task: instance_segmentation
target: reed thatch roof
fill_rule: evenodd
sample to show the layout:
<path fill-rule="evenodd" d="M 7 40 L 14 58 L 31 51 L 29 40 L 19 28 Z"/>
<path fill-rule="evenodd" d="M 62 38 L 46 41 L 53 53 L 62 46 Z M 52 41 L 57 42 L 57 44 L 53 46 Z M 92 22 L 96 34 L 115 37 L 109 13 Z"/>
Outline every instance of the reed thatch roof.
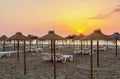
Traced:
<path fill-rule="evenodd" d="M 29 39 L 33 39 L 31 40 L 38 39 L 38 37 L 30 34 L 26 37 Z"/>
<path fill-rule="evenodd" d="M 86 36 L 82 34 L 78 34 L 80 35 L 72 39 L 75 40 L 79 40 L 83 38 L 84 37 Z"/>
<path fill-rule="evenodd" d="M 99 28 L 98 30 L 96 30 L 92 33 L 91 34 L 86 36 L 87 37 L 81 38 L 84 40 L 106 40 L 110 39 L 107 35 L 103 34 Z"/>
<path fill-rule="evenodd" d="M 116 32 L 111 35 L 109 37 L 113 39 L 117 39 L 120 40 L 120 33 Z"/>
<path fill-rule="evenodd" d="M 11 40 L 25 40 L 29 39 L 20 32 L 15 32 L 17 33 L 9 38 Z"/>
<path fill-rule="evenodd" d="M 42 37 L 38 38 L 40 40 L 50 40 L 54 39 L 59 40 L 63 40 L 64 38 L 54 33 L 54 31 L 49 31 L 48 34 L 47 34 Z"/>
<path fill-rule="evenodd" d="M 5 35 L 4 35 L 0 37 L 0 40 L 8 40 L 8 37 Z"/>

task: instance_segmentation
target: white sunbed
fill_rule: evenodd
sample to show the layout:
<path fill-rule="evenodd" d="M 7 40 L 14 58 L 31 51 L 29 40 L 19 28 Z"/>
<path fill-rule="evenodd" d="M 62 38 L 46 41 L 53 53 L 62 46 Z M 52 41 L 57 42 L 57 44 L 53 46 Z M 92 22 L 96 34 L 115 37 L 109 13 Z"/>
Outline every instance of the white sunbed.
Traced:
<path fill-rule="evenodd" d="M 60 54 L 56 54 L 56 63 L 58 61 L 62 61 L 63 60 L 63 56 Z M 53 57 L 54 57 L 54 56 L 53 55 Z"/>
<path fill-rule="evenodd" d="M 0 57 L 5 56 L 3 55 L 10 56 L 11 53 L 16 53 L 18 51 L 0 51 Z"/>
<path fill-rule="evenodd" d="M 42 53 L 42 60 L 47 61 L 51 60 L 51 54 L 49 53 Z"/>
<path fill-rule="evenodd" d="M 107 50 L 107 47 L 99 47 L 99 51 L 103 51 Z M 98 50 L 96 49 L 98 48 L 93 48 L 94 51 Z"/>
<path fill-rule="evenodd" d="M 43 48 L 36 48 L 35 51 L 38 52 L 40 51 L 43 52 Z"/>
<path fill-rule="evenodd" d="M 56 54 L 56 62 L 61 61 L 64 63 L 68 60 L 71 61 L 73 61 L 73 55 L 64 55 L 57 53 Z M 51 59 L 51 54 L 49 53 L 42 53 L 42 59 L 45 61 L 50 61 Z M 54 59 L 54 56 L 53 57 Z"/>
<path fill-rule="evenodd" d="M 73 53 L 76 54 L 81 54 L 81 50 L 74 50 Z M 83 49 L 82 52 L 84 52 Z"/>

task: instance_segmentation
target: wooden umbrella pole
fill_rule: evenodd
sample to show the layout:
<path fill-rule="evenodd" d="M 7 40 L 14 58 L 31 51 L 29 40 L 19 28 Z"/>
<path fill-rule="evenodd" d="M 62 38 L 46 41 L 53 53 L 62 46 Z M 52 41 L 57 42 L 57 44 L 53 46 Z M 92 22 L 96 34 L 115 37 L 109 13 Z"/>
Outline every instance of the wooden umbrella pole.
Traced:
<path fill-rule="evenodd" d="M 56 79 L 56 56 L 55 43 L 55 38 L 53 41 L 53 48 L 54 60 L 54 79 Z"/>
<path fill-rule="evenodd" d="M 36 40 L 36 43 L 38 49 L 38 40 Z"/>
<path fill-rule="evenodd" d="M 29 41 L 30 49 L 30 54 L 31 52 L 31 40 Z"/>
<path fill-rule="evenodd" d="M 81 41 L 81 55 L 82 53 L 82 39 Z"/>
<path fill-rule="evenodd" d="M 17 50 L 17 58 L 19 61 L 19 41 L 18 39 Z"/>
<path fill-rule="evenodd" d="M 15 50 L 15 39 L 14 41 L 14 52 Z"/>
<path fill-rule="evenodd" d="M 62 40 L 62 46 L 64 46 L 64 40 Z"/>
<path fill-rule="evenodd" d="M 51 40 L 51 61 L 53 61 L 53 40 Z"/>
<path fill-rule="evenodd" d="M 41 40 L 41 44 L 42 46 L 41 47 L 43 48 L 43 40 Z"/>
<path fill-rule="evenodd" d="M 115 56 L 117 57 L 117 38 L 116 41 L 116 52 Z"/>
<path fill-rule="evenodd" d="M 91 49 L 90 62 L 90 79 L 93 79 L 93 61 L 92 58 L 93 60 L 92 53 L 92 47 L 93 49 L 92 43 L 92 39 L 91 42 Z"/>
<path fill-rule="evenodd" d="M 24 75 L 26 75 L 26 44 L 24 39 Z"/>
<path fill-rule="evenodd" d="M 97 40 L 97 66 L 99 66 L 99 40 Z"/>
<path fill-rule="evenodd" d="M 3 40 L 3 51 L 5 51 L 5 40 Z"/>
<path fill-rule="evenodd" d="M 107 51 L 108 49 L 108 40 L 107 42 Z"/>

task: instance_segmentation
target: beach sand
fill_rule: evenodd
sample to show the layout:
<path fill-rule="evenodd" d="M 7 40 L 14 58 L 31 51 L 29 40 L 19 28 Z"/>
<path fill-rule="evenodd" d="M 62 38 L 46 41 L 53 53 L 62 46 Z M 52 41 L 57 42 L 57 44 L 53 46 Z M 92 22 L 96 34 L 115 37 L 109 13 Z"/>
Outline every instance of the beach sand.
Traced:
<path fill-rule="evenodd" d="M 20 59 L 18 62 L 16 54 L 11 54 L 11 56 L 9 57 L 4 57 L 0 58 L 0 79 L 53 79 L 53 63 L 51 62 L 47 62 L 42 60 L 41 52 L 34 55 L 31 53 L 27 53 L 27 73 L 28 74 L 24 75 L 23 66 L 23 53 L 20 53 Z M 73 52 L 74 49 L 72 48 L 66 48 L 62 50 L 57 50 L 56 52 L 63 54 L 70 54 L 74 55 L 74 58 L 72 62 L 69 62 L 69 61 L 65 63 L 59 62 L 57 62 L 57 67 L 56 65 L 57 71 L 57 79 L 90 79 L 90 55 L 75 55 Z M 118 57 L 115 57 L 115 50 L 112 50 L 100 51 L 100 65 L 101 66 L 97 67 L 96 62 L 96 52 L 93 56 L 93 64 L 94 69 L 93 74 L 94 78 L 92 79 L 120 79 L 120 52 L 120 48 L 118 51 Z M 44 52 L 49 52 L 51 51 L 47 49 L 46 48 Z"/>

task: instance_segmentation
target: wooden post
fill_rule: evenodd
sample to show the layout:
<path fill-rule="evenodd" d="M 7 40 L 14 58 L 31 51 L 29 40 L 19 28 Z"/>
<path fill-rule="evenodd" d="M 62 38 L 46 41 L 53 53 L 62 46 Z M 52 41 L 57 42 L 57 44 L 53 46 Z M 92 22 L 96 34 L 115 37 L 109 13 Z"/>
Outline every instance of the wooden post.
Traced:
<path fill-rule="evenodd" d="M 16 47 L 15 44 L 15 39 L 14 42 L 14 52 L 16 50 L 15 47 Z"/>
<path fill-rule="evenodd" d="M 5 51 L 5 40 L 3 40 L 3 51 Z"/>
<path fill-rule="evenodd" d="M 51 61 L 53 61 L 53 40 L 51 38 Z"/>
<path fill-rule="evenodd" d="M 99 40 L 97 40 L 97 66 L 99 66 Z"/>
<path fill-rule="evenodd" d="M 36 45 L 38 49 L 38 40 L 36 40 Z"/>
<path fill-rule="evenodd" d="M 115 55 L 117 58 L 117 38 L 116 41 L 116 51 Z"/>
<path fill-rule="evenodd" d="M 44 48 L 43 45 L 44 44 L 43 41 L 45 40 L 41 40 L 41 47 Z"/>
<path fill-rule="evenodd" d="M 92 53 L 93 49 L 92 51 L 93 48 L 92 43 L 92 39 L 91 41 L 91 49 L 90 62 L 90 79 L 93 79 L 93 61 L 92 58 L 93 60 Z"/>
<path fill-rule="evenodd" d="M 107 40 L 107 49 L 108 51 L 108 47 L 109 43 L 108 45 L 109 42 Z"/>
<path fill-rule="evenodd" d="M 30 54 L 31 52 L 31 40 L 29 41 L 30 49 Z"/>
<path fill-rule="evenodd" d="M 17 58 L 19 61 L 19 41 L 18 39 L 17 50 Z"/>
<path fill-rule="evenodd" d="M 81 55 L 82 53 L 82 39 L 81 41 Z"/>
<path fill-rule="evenodd" d="M 53 41 L 53 48 L 54 60 L 54 79 L 56 79 L 56 55 L 55 42 L 55 38 Z"/>
<path fill-rule="evenodd" d="M 87 46 L 86 45 L 87 49 L 89 47 L 88 44 L 88 39 L 86 42 Z"/>
<path fill-rule="evenodd" d="M 26 75 L 26 42 L 25 44 L 26 41 L 24 39 L 24 75 Z"/>
<path fill-rule="evenodd" d="M 61 40 L 62 41 L 62 45 L 60 46 L 64 46 L 64 42 L 65 41 Z"/>

